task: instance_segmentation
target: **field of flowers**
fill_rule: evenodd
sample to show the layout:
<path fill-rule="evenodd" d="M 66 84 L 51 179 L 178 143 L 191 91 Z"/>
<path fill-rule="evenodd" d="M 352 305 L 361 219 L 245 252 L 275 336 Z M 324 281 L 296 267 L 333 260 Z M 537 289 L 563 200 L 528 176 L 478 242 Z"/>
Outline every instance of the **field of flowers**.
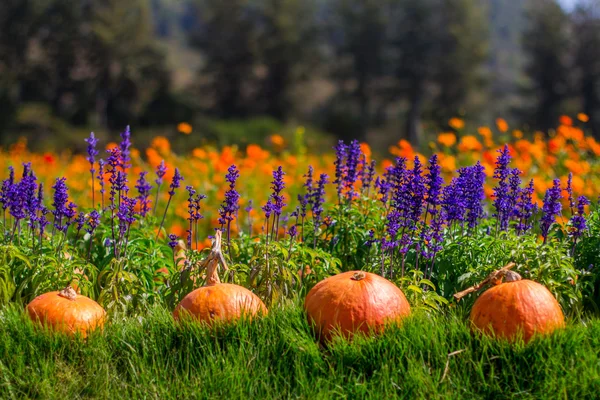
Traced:
<path fill-rule="evenodd" d="M 87 139 L 87 154 L 34 154 L 21 142 L 1 152 L 0 166 L 5 172 L 0 189 L 2 241 L 0 245 L 0 317 L 10 322 L 0 334 L 10 338 L 21 323 L 18 309 L 41 294 L 68 286 L 100 303 L 114 324 L 130 324 L 129 333 L 111 331 L 119 337 L 144 330 L 135 324 L 147 318 L 158 321 L 151 340 L 161 341 L 160 329 L 166 329 L 176 348 L 183 335 L 193 341 L 194 334 L 179 332 L 163 319 L 184 297 L 212 277 L 205 261 L 214 255 L 210 244 L 223 236 L 223 259 L 229 267 L 218 270 L 222 281 L 241 285 L 256 294 L 276 315 L 262 324 L 287 327 L 296 333 L 271 330 L 274 339 L 267 345 L 308 341 L 309 327 L 299 313 L 299 303 L 319 281 L 344 271 L 363 270 L 385 277 L 402 289 L 416 313 L 429 321 L 446 319 L 459 346 L 478 346 L 471 340 L 463 317 L 477 296 L 468 296 L 459 302 L 452 295 L 479 282 L 495 270 L 511 262 L 519 274 L 548 288 L 568 318 L 570 331 L 537 342 L 544 346 L 555 340 L 567 349 L 579 337 L 593 352 L 592 333 L 580 334 L 574 326 L 593 323 L 600 299 L 600 216 L 597 210 L 600 191 L 600 144 L 585 134 L 586 115 L 561 118 L 559 127 L 548 133 L 512 131 L 501 118 L 493 128 L 481 127 L 474 133 L 466 131 L 462 119 L 449 120 L 452 131 L 439 133 L 424 155 L 402 140 L 380 158 L 365 143 L 339 141 L 329 153 L 316 155 L 303 146 L 303 129 L 297 129 L 293 153 L 281 136 L 274 134 L 267 149 L 260 146 L 191 149 L 189 154 L 174 154 L 167 139 L 157 136 L 143 152 L 132 146 L 135 137 L 127 127 L 118 143 L 103 143 L 92 134 Z M 470 395 L 497 396 L 501 386 L 489 383 L 484 391 L 472 386 Z M 457 389 L 446 385 L 444 367 L 430 395 Z M 258 328 L 242 325 L 232 335 L 260 337 Z M 201 367 L 193 361 L 170 360 L 188 373 Z M 507 363 L 520 349 L 493 346 L 496 351 L 509 351 L 499 363 Z M 591 368 L 580 375 L 587 385 L 598 381 Z M 367 375 L 375 374 L 374 365 L 364 359 L 360 365 Z M 382 396 L 397 391 L 387 383 L 377 389 Z M 437 356 L 458 350 L 445 341 Z M 399 351 L 396 335 L 382 338 Z M 528 381 L 510 382 L 515 393 Z M 556 388 L 555 375 L 541 386 Z M 558 350 L 553 359 L 558 365 L 565 362 Z M 0 346 L 0 353 L 10 354 L 11 345 Z M 281 367 L 282 380 L 288 380 L 289 369 Z M 463 380 L 468 382 L 473 371 L 464 370 Z M 47 345 L 46 338 L 37 338 L 40 349 Z M 17 381 L 22 378 L 22 370 L 11 372 Z M 411 341 L 421 343 L 417 328 Z M 527 388 L 534 397 L 542 387 Z M 344 366 L 344 355 L 334 365 Z M 26 335 L 35 335 L 25 323 Z M 225 350 L 216 342 L 214 352 Z"/>

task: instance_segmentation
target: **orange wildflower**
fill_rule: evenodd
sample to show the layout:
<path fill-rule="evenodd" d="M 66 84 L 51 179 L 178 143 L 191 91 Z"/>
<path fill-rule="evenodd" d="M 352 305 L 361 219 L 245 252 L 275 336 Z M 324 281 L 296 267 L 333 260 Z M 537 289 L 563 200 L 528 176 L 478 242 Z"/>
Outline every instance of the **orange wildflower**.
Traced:
<path fill-rule="evenodd" d="M 445 132 L 447 133 L 441 133 L 438 135 L 437 142 L 446 147 L 450 147 L 454 145 L 455 144 L 457 139 L 455 134 L 450 132 Z"/>
<path fill-rule="evenodd" d="M 188 123 L 186 122 L 182 122 L 177 125 L 177 130 L 181 133 L 188 135 L 191 134 L 192 130 L 192 126 Z"/>
<path fill-rule="evenodd" d="M 281 135 L 277 134 L 272 134 L 269 139 L 272 144 L 279 147 L 283 147 L 284 143 L 284 139 Z"/>
<path fill-rule="evenodd" d="M 504 132 L 506 132 L 509 128 L 508 124 L 505 119 L 501 118 L 497 118 L 496 121 L 496 125 L 499 131 Z"/>
<path fill-rule="evenodd" d="M 454 117 L 455 118 L 451 118 L 448 122 L 448 125 L 454 129 L 459 130 L 463 129 L 465 125 L 464 120 Z"/>
<path fill-rule="evenodd" d="M 471 135 L 467 135 L 467 136 L 462 137 L 460 142 L 457 148 L 461 151 L 481 151 L 483 147 L 481 143 L 477 140 L 477 138 Z"/>
<path fill-rule="evenodd" d="M 582 122 L 584 122 L 584 123 L 589 121 L 589 116 L 587 114 L 583 113 L 578 113 L 577 115 L 577 119 Z"/>
<path fill-rule="evenodd" d="M 562 125 L 568 126 L 572 126 L 573 125 L 573 121 L 571 117 L 565 115 L 561 115 L 559 118 L 559 123 Z"/>
<path fill-rule="evenodd" d="M 513 130 L 513 134 L 512 132 L 513 137 L 517 139 L 521 139 L 523 136 L 523 132 L 520 130 Z"/>

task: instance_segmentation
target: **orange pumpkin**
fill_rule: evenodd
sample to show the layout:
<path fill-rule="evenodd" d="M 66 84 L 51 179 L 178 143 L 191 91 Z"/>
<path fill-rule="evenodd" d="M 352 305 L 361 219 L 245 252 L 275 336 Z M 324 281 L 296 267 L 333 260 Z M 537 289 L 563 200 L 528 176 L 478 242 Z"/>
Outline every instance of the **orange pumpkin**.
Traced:
<path fill-rule="evenodd" d="M 506 274 L 506 281 L 492 287 L 483 293 L 476 301 L 471 311 L 470 318 L 475 328 L 487 334 L 493 333 L 499 337 L 514 341 L 520 334 L 527 343 L 534 334 L 547 334 L 565 325 L 564 316 L 559 304 L 547 288 L 534 281 L 522 279 L 520 275 L 510 270 Z"/>
<path fill-rule="evenodd" d="M 217 230 L 212 250 L 204 263 L 207 268 L 207 282 L 205 286 L 196 289 L 187 295 L 174 310 L 174 318 L 178 320 L 187 315 L 199 321 L 211 324 L 215 321 L 230 322 L 238 320 L 243 316 L 253 317 L 259 314 L 266 315 L 268 311 L 261 299 L 249 290 L 238 285 L 225 283 L 221 283 L 217 273 L 217 268 L 220 261 L 226 269 L 227 267 L 221 252 L 221 232 Z"/>
<path fill-rule="evenodd" d="M 47 326 L 51 329 L 73 335 L 78 332 L 85 337 L 89 331 L 103 326 L 105 319 L 106 312 L 100 305 L 93 300 L 85 296 L 77 294 L 72 287 L 69 286 L 61 291 L 56 291 L 43 294 L 37 297 L 28 304 L 27 308 L 27 312 L 30 318 L 34 321 Z"/>
<path fill-rule="evenodd" d="M 311 289 L 306 298 L 304 306 L 309 320 L 323 339 L 330 339 L 336 330 L 348 339 L 358 332 L 368 333 L 372 331 L 378 332 L 382 330 L 386 323 L 398 322 L 410 314 L 410 306 L 402 291 L 391 282 L 376 274 L 360 271 L 350 271 L 333 276 L 321 281 Z"/>

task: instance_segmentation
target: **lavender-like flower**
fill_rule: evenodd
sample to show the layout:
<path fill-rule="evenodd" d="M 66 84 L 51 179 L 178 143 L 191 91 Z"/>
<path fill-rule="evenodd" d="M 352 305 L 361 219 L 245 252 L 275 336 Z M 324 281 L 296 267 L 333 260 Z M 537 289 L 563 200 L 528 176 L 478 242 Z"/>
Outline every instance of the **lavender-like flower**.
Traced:
<path fill-rule="evenodd" d="M 357 140 L 353 140 L 347 148 L 346 168 L 345 169 L 346 174 L 344 178 L 344 184 L 348 201 L 352 201 L 352 200 L 357 194 L 354 189 L 355 184 L 358 178 L 359 172 L 359 166 L 361 158 L 361 150 L 359 142 Z"/>
<path fill-rule="evenodd" d="M 508 166 L 511 160 L 509 150 L 507 144 L 502 149 L 498 150 L 499 155 L 496 161 L 496 167 L 494 171 L 494 178 L 498 180 L 498 185 L 493 190 L 493 195 L 494 199 L 493 204 L 496 209 L 496 213 L 494 215 L 497 219 L 501 230 L 506 230 L 512 210 L 509 197 L 509 186 L 508 179 L 511 171 Z"/>
<path fill-rule="evenodd" d="M 189 228 L 187 231 L 187 242 L 188 248 L 191 248 L 192 244 L 193 228 L 193 224 L 195 220 L 195 210 L 194 195 L 196 194 L 196 190 L 191 186 L 187 185 L 186 188 L 189 194 L 188 199 L 188 214 Z"/>
<path fill-rule="evenodd" d="M 464 190 L 457 178 L 452 178 L 450 183 L 442 189 L 442 212 L 448 226 L 450 226 L 456 222 L 461 223 L 464 219 L 466 211 L 466 202 L 464 196 Z"/>
<path fill-rule="evenodd" d="M 169 234 L 168 236 L 169 240 L 168 245 L 174 250 L 178 243 L 178 239 L 177 235 L 173 234 Z"/>
<path fill-rule="evenodd" d="M 145 217 L 150 210 L 150 193 L 152 186 L 146 179 L 147 172 L 143 171 L 144 172 L 140 172 L 139 177 L 136 184 L 136 188 L 138 191 L 138 200 L 140 204 L 140 216 Z"/>
<path fill-rule="evenodd" d="M 170 191 L 168 192 L 169 196 L 168 200 L 157 234 L 156 239 L 159 237 L 170 203 L 175 193 L 175 189 L 180 187 L 181 183 L 184 179 L 180 174 L 178 168 L 175 168 L 174 177 L 173 175 L 172 181 L 170 185 Z"/>
<path fill-rule="evenodd" d="M 121 168 L 125 169 L 129 168 L 131 159 L 130 154 L 131 141 L 130 138 L 131 134 L 130 131 L 130 127 L 129 125 L 125 127 L 125 131 L 121 133 L 121 138 L 122 140 L 119 146 L 120 150 L 121 160 Z"/>
<path fill-rule="evenodd" d="M 227 238 L 229 244 L 230 238 L 230 229 L 231 223 L 235 218 L 239 209 L 239 202 L 240 196 L 236 189 L 236 182 L 240 175 L 239 171 L 235 165 L 231 165 L 228 169 L 228 173 L 226 175 L 226 180 L 229 184 L 229 188 L 225 193 L 225 198 L 219 210 L 219 214 L 220 216 L 218 222 L 221 226 L 221 230 L 225 231 L 225 227 L 227 224 Z"/>
<path fill-rule="evenodd" d="M 105 165 L 105 161 L 101 158 L 98 162 L 98 175 L 96 176 L 99 181 L 100 186 L 101 202 L 101 207 L 104 211 L 104 202 L 105 186 L 104 181 Z"/>
<path fill-rule="evenodd" d="M 94 210 L 90 212 L 90 213 L 87 220 L 87 225 L 86 230 L 90 235 L 94 235 L 93 234 L 100 223 L 100 215 L 97 210 Z"/>
<path fill-rule="evenodd" d="M 304 186 L 306 189 L 306 193 L 303 195 L 298 194 L 298 198 L 300 205 L 300 215 L 303 221 L 306 216 L 307 212 L 307 206 L 313 207 L 313 197 L 314 187 L 313 178 L 314 170 L 312 166 L 309 166 L 307 174 L 303 176 L 307 179 L 306 180 Z"/>
<path fill-rule="evenodd" d="M 66 183 L 66 178 L 57 178 L 54 185 L 52 187 L 54 190 L 53 202 L 52 205 L 54 209 L 52 213 L 54 217 L 54 227 L 60 231 L 65 232 L 68 226 L 66 223 L 63 226 L 63 220 L 66 216 L 68 212 L 67 206 L 68 200 L 68 189 Z"/>
<path fill-rule="evenodd" d="M 480 220 L 484 215 L 483 205 L 482 202 L 485 197 L 484 186 L 486 177 L 484 167 L 478 162 L 473 166 L 459 169 L 459 175 L 458 182 L 461 187 L 464 196 L 467 226 L 471 229 L 475 228 Z"/>
<path fill-rule="evenodd" d="M 573 194 L 572 183 L 572 179 L 573 175 L 571 171 L 568 176 L 566 190 L 568 194 L 569 208 L 570 206 L 571 215 L 575 215 L 575 204 Z"/>
<path fill-rule="evenodd" d="M 277 170 L 273 171 L 273 179 L 271 188 L 274 190 L 271 196 L 273 207 L 273 214 L 277 216 L 281 215 L 283 207 L 286 205 L 285 198 L 282 193 L 285 186 L 283 179 L 284 173 L 280 165 Z"/>
<path fill-rule="evenodd" d="M 517 220 L 517 224 L 515 228 L 518 235 L 525 233 L 533 227 L 533 223 L 530 219 L 538 210 L 537 204 L 533 203 L 532 198 L 534 191 L 534 182 L 532 178 L 527 187 L 521 190 L 520 190 L 518 199 L 516 203 L 515 212 L 515 216 Z"/>
<path fill-rule="evenodd" d="M 169 195 L 172 196 L 175 194 L 175 189 L 179 188 L 181 184 L 181 183 L 184 179 L 182 175 L 179 172 L 178 168 L 175 168 L 174 176 L 170 185 L 170 188 Z"/>
<path fill-rule="evenodd" d="M 548 233 L 551 226 L 555 221 L 555 217 L 560 214 L 562 207 L 561 202 L 562 196 L 560 183 L 560 179 L 554 179 L 553 183 L 553 187 L 547 190 L 544 199 L 544 203 L 542 209 L 542 216 L 540 222 L 540 227 L 543 238 L 543 243 L 546 243 Z"/>
<path fill-rule="evenodd" d="M 429 213 L 433 215 L 437 214 L 437 209 L 441 202 L 441 197 L 444 180 L 441 174 L 441 168 L 438 162 L 438 157 L 435 153 L 429 160 L 429 165 L 427 168 L 427 173 L 425 177 L 425 184 L 427 189 L 426 202 L 427 205 L 426 214 Z"/>
<path fill-rule="evenodd" d="M 155 182 L 157 186 L 156 197 L 154 205 L 154 214 L 156 214 L 156 211 L 158 206 L 158 202 L 160 190 L 161 187 L 163 182 L 163 178 L 166 173 L 167 169 L 166 165 L 164 160 L 162 160 L 160 164 L 157 167 L 156 172 L 157 178 Z"/>
<path fill-rule="evenodd" d="M 95 193 L 94 174 L 96 171 L 94 166 L 95 164 L 95 158 L 99 153 L 96 148 L 98 141 L 95 137 L 94 132 L 90 132 L 90 137 L 84 140 L 88 143 L 87 152 L 88 156 L 86 158 L 90 165 L 90 169 L 92 184 L 92 203 L 95 207 Z"/>
<path fill-rule="evenodd" d="M 313 194 L 313 214 L 314 236 L 314 246 L 316 246 L 316 240 L 317 232 L 321 224 L 322 218 L 322 214 L 324 210 L 323 205 L 325 201 L 325 185 L 329 182 L 329 178 L 327 174 L 321 174 L 317 183 L 317 187 Z"/>
<path fill-rule="evenodd" d="M 588 228 L 587 223 L 585 216 L 585 212 L 584 207 L 590 204 L 590 201 L 584 196 L 580 196 L 577 200 L 577 213 L 571 217 L 570 222 L 571 228 L 569 234 L 574 240 L 575 243 L 579 237 L 580 238 Z"/>
<path fill-rule="evenodd" d="M 341 139 L 334 148 L 336 155 L 336 160 L 334 161 L 335 169 L 335 179 L 333 183 L 336 185 L 338 198 L 339 203 L 341 204 L 341 196 L 343 191 L 344 183 L 344 178 L 347 166 L 346 164 L 347 156 L 347 147 Z"/>
<path fill-rule="evenodd" d="M 365 161 L 361 175 L 361 189 L 363 193 L 368 196 L 371 186 L 372 186 L 375 173 L 375 167 L 376 163 L 374 159 L 368 164 L 366 164 L 366 156 L 364 156 L 364 161 Z"/>

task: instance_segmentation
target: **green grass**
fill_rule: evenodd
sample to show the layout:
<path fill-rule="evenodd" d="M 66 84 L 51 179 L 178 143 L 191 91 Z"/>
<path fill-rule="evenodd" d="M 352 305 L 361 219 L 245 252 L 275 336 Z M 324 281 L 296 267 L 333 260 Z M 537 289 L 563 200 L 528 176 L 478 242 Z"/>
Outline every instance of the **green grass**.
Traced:
<path fill-rule="evenodd" d="M 288 398 L 454 398 L 458 399 L 495 398 L 574 398 L 596 398 L 600 382 L 600 321 L 571 323 L 568 328 L 549 337 L 535 340 L 528 345 L 507 343 L 471 335 L 463 312 L 459 310 L 445 316 L 417 313 L 401 327 L 391 327 L 379 338 L 358 338 L 352 344 L 339 339 L 326 348 L 316 343 L 299 305 L 289 305 L 260 320 L 212 330 L 195 324 L 176 326 L 168 312 L 160 308 L 150 310 L 146 316 L 111 321 L 102 333 L 97 332 L 86 340 L 50 334 L 33 326 L 21 311 L 13 307 L 0 311 L 0 399 L 25 398 Z"/>

